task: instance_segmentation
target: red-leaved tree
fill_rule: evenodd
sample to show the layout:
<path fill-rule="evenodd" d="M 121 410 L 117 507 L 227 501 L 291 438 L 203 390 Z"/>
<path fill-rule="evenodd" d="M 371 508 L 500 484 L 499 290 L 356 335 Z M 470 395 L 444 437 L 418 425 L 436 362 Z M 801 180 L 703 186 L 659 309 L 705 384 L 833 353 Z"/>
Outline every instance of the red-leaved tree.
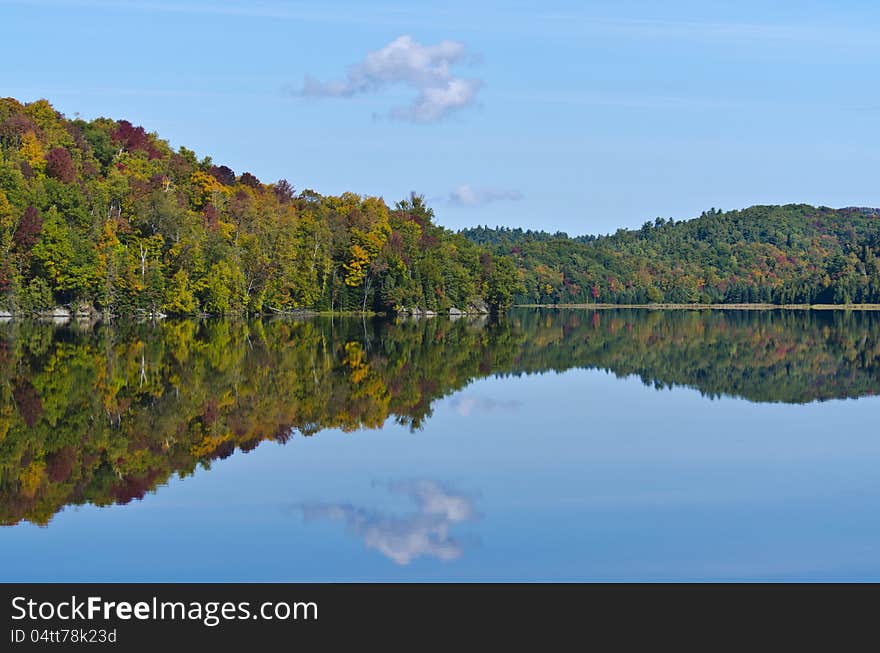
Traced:
<path fill-rule="evenodd" d="M 235 184 L 236 176 L 233 170 L 227 166 L 223 165 L 219 166 L 212 166 L 209 173 L 222 184 L 229 186 L 233 186 Z"/>
<path fill-rule="evenodd" d="M 65 183 L 70 183 L 76 180 L 76 173 L 75 168 L 68 151 L 62 147 L 58 147 L 50 150 L 46 157 L 46 172 L 49 176 Z"/>
<path fill-rule="evenodd" d="M 111 137 L 112 141 L 116 143 L 128 151 L 135 151 L 139 150 L 147 153 L 150 159 L 158 158 L 160 154 L 155 148 L 143 127 L 139 126 L 135 126 L 127 120 L 120 120 L 117 124 L 117 128 L 112 132 Z"/>
<path fill-rule="evenodd" d="M 248 172 L 245 172 L 239 177 L 238 181 L 242 184 L 250 187 L 255 189 L 260 187 L 260 182 L 258 178 L 254 175 Z"/>
<path fill-rule="evenodd" d="M 287 203 L 292 200 L 295 192 L 294 187 L 285 179 L 281 179 L 273 185 L 273 190 L 280 203 Z"/>
<path fill-rule="evenodd" d="M 36 242 L 42 229 L 42 219 L 34 206 L 31 205 L 26 208 L 22 218 L 17 227 L 13 239 L 16 249 L 21 252 L 29 251 Z"/>

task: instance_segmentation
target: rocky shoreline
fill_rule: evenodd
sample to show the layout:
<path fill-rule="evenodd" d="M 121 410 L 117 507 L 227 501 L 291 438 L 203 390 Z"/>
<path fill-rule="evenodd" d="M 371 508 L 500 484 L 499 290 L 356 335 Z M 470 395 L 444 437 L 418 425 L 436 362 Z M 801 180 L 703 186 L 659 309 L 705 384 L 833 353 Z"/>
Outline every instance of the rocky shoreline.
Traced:
<path fill-rule="evenodd" d="M 108 315 L 85 303 L 74 307 L 60 305 L 48 310 L 38 311 L 17 311 L 0 308 L 0 320 L 8 320 L 22 318 L 52 321 L 61 323 L 71 321 L 96 321 L 104 319 L 118 320 L 123 319 L 148 320 L 164 319 L 170 316 L 161 312 L 153 313 L 145 311 L 140 311 L 132 315 Z M 419 317 L 431 317 L 439 315 L 447 316 L 454 319 L 459 317 L 490 314 L 490 308 L 484 301 L 478 301 L 468 305 L 463 309 L 452 307 L 445 309 L 436 310 L 419 307 L 400 307 L 388 312 L 392 315 Z M 294 317 L 315 316 L 324 314 L 343 315 L 363 315 L 357 312 L 326 312 L 307 309 L 297 309 L 292 311 L 274 311 L 262 314 L 266 316 L 283 316 Z M 173 317 L 195 317 L 199 318 L 222 317 L 218 315 L 201 312 L 193 315 L 182 315 Z"/>

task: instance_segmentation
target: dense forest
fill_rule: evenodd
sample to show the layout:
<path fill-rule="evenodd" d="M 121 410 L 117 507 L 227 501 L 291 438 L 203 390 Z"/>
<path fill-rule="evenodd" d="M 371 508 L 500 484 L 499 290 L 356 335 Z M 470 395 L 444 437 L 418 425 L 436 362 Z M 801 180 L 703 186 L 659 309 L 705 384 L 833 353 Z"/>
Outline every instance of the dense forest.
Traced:
<path fill-rule="evenodd" d="M 814 304 L 880 303 L 880 210 L 861 208 L 834 209 L 801 205 L 757 206 L 738 211 L 721 212 L 713 209 L 689 221 L 656 219 L 637 230 L 618 230 L 613 236 L 568 238 L 567 234 L 480 227 L 461 232 L 477 244 L 490 247 L 498 256 L 513 256 L 526 289 L 514 297 L 517 303 L 600 303 L 623 304 L 672 303 L 743 303 Z"/>
<path fill-rule="evenodd" d="M 434 213 L 416 193 L 390 207 L 380 198 L 355 195 L 323 196 L 311 190 L 298 191 L 285 179 L 265 184 L 248 171 L 238 173 L 184 147 L 173 150 L 165 140 L 125 120 L 65 118 L 44 99 L 26 104 L 0 98 L 0 313 L 30 315 L 56 311 L 121 316 L 256 314 L 299 311 L 424 312 L 479 312 L 519 303 L 860 303 L 880 303 L 880 210 L 859 208 L 835 209 L 802 205 L 762 206 L 727 212 L 711 210 L 688 222 L 658 218 L 636 230 L 620 229 L 614 235 L 570 238 L 565 234 L 485 226 L 456 233 L 434 224 Z"/>
<path fill-rule="evenodd" d="M 128 121 L 66 119 L 44 99 L 24 105 L 10 98 L 0 99 L 0 312 L 37 315 L 59 306 L 73 312 L 95 312 L 112 316 L 175 314 L 250 314 L 307 309 L 333 311 L 482 311 L 507 305 L 518 281 L 512 263 L 433 223 L 433 213 L 416 194 L 389 207 L 382 199 L 347 193 L 334 198 L 306 190 L 299 192 L 285 179 L 266 184 L 249 172 L 237 173 L 181 146 L 176 152 L 165 141 Z"/>
<path fill-rule="evenodd" d="M 487 375 L 518 375 L 583 368 L 605 369 L 619 376 L 636 376 L 657 389 L 685 385 L 712 397 L 733 395 L 753 401 L 798 403 L 877 394 L 880 383 L 880 315 L 872 312 L 816 311 L 681 311 L 513 309 L 505 319 L 469 318 L 439 319 L 278 318 L 144 321 L 115 325 L 74 322 L 66 326 L 13 320 L 0 324 L 0 525 L 26 520 L 45 525 L 64 505 L 128 503 L 178 475 L 187 475 L 237 451 L 247 452 L 266 440 L 281 442 L 333 428 L 349 431 L 378 428 L 391 419 L 416 431 L 431 417 L 434 402 Z M 592 399 L 583 396 L 585 415 Z"/>

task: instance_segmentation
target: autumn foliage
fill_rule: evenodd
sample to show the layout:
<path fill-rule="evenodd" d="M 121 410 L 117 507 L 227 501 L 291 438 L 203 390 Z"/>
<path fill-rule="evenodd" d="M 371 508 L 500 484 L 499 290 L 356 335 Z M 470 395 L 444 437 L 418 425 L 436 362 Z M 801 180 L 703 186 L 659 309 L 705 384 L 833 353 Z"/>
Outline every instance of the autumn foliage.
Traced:
<path fill-rule="evenodd" d="M 124 119 L 68 120 L 43 99 L 26 105 L 6 97 L 0 105 L 0 310 L 29 315 L 55 305 L 89 306 L 106 316 L 117 318 L 165 314 L 256 314 L 303 310 L 392 312 L 407 308 L 442 311 L 452 308 L 483 310 L 490 304 L 505 306 L 512 297 L 517 278 L 487 274 L 479 259 L 492 254 L 433 223 L 432 212 L 416 194 L 390 207 L 381 199 L 348 193 L 330 198 L 309 190 L 298 192 L 286 178 L 267 184 L 248 171 L 237 176 L 233 169 L 182 147 L 175 151 L 155 134 Z"/>

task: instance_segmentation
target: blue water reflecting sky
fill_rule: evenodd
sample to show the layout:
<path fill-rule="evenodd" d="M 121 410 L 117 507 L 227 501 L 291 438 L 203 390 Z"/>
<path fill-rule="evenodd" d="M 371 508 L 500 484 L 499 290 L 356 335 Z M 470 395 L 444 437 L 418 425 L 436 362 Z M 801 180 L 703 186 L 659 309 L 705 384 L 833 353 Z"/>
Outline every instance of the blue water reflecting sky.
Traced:
<path fill-rule="evenodd" d="M 692 389 L 654 390 L 635 378 L 621 379 L 601 371 L 575 370 L 559 374 L 483 379 L 438 402 L 422 430 L 412 433 L 397 424 L 348 434 L 329 429 L 309 438 L 294 437 L 285 446 L 266 441 L 249 454 L 238 453 L 127 505 L 67 507 L 45 529 L 26 523 L 0 530 L 3 580 L 163 581 L 524 580 L 880 579 L 880 440 L 874 427 L 880 415 L 880 397 L 800 405 L 758 404 L 735 398 L 707 399 Z"/>

